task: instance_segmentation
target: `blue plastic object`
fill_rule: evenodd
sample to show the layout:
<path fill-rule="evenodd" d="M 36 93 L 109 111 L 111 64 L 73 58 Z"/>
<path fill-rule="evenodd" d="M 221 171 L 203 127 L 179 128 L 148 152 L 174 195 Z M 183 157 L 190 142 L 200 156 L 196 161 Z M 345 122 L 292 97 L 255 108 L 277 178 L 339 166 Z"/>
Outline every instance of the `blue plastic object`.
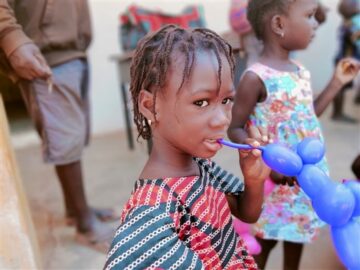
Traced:
<path fill-rule="evenodd" d="M 355 217 L 360 216 L 360 183 L 355 180 L 351 181 L 347 180 L 349 181 L 345 181 L 345 186 L 351 190 L 354 195 L 355 199 L 355 208 L 353 213 L 353 217 Z M 360 242 L 360 239 L 359 240 Z"/>
<path fill-rule="evenodd" d="M 246 144 L 242 144 L 234 143 L 230 141 L 227 141 L 223 139 L 220 139 L 218 142 L 226 146 L 243 150 L 250 150 L 255 149 L 264 150 L 265 147 L 264 146 L 260 146 L 256 147 Z"/>
<path fill-rule="evenodd" d="M 284 175 L 291 176 L 296 176 L 300 186 L 312 201 L 313 207 L 320 219 L 331 225 L 331 233 L 334 245 L 338 255 L 345 266 L 350 270 L 360 270 L 360 184 L 355 181 L 346 181 L 342 184 L 333 181 L 319 168 L 314 165 L 320 161 L 324 156 L 325 150 L 323 143 L 319 140 L 314 138 L 306 138 L 297 145 L 297 153 L 279 144 L 269 144 L 265 146 L 254 147 L 246 144 L 238 144 L 222 140 L 218 142 L 234 148 L 247 150 L 258 149 L 262 151 L 262 157 L 265 163 L 272 169 Z"/>
<path fill-rule="evenodd" d="M 343 226 L 337 227 L 331 226 L 331 234 L 334 245 L 338 255 L 340 259 L 346 267 L 350 270 L 360 270 L 360 221 L 353 219 L 347 223 Z"/>
<path fill-rule="evenodd" d="M 355 198 L 353 194 L 350 189 L 345 186 L 345 185 L 329 181 L 327 187 L 321 190 L 321 191 L 317 196 L 312 198 L 312 204 L 315 211 L 320 219 L 333 226 L 342 226 L 346 224 L 351 218 L 353 214 L 355 207 Z"/>
<path fill-rule="evenodd" d="M 297 152 L 299 156 L 300 156 L 304 164 L 315 164 L 319 162 L 323 157 L 325 153 L 325 149 L 324 145 L 320 140 L 315 138 L 308 137 L 304 139 L 298 144 L 297 148 Z"/>
<path fill-rule="evenodd" d="M 223 140 L 219 140 L 219 143 L 231 147 L 245 150 L 258 149 L 262 151 L 262 157 L 265 163 L 272 169 L 277 172 L 287 176 L 295 176 L 301 171 L 303 164 L 301 159 L 295 152 L 288 148 L 280 144 L 272 143 L 274 144 L 269 144 L 265 146 L 254 147 L 250 145 L 244 144 L 239 144 L 227 141 L 222 139 Z"/>
<path fill-rule="evenodd" d="M 307 195 L 311 198 L 316 198 L 316 196 L 324 190 L 331 180 L 321 169 L 313 165 L 307 164 L 305 164 L 297 177 L 297 180 L 300 186 Z"/>

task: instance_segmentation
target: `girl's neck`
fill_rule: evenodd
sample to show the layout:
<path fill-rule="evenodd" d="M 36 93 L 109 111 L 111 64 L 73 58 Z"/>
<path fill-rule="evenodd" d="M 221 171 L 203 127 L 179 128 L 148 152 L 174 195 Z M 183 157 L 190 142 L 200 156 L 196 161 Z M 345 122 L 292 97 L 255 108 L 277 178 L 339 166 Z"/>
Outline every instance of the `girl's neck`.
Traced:
<path fill-rule="evenodd" d="M 294 71 L 294 65 L 289 56 L 290 52 L 282 48 L 277 44 L 271 43 L 269 44 L 265 44 L 259 61 L 264 64 L 276 69 L 283 71 Z"/>
<path fill-rule="evenodd" d="M 176 149 L 170 146 L 158 145 L 155 140 L 153 146 L 150 156 L 141 173 L 140 178 L 145 179 L 150 179 L 172 177 L 177 177 L 192 176 L 199 175 L 199 169 L 195 161 L 191 155 L 184 153 L 182 153 Z"/>

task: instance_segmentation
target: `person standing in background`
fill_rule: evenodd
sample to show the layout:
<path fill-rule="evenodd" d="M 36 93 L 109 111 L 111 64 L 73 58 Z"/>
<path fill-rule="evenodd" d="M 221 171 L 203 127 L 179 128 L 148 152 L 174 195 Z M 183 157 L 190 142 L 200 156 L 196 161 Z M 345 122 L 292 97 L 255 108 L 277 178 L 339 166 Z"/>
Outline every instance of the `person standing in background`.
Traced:
<path fill-rule="evenodd" d="M 353 57 L 360 60 L 360 0 L 341 0 L 338 6 L 338 10 L 343 20 L 339 30 L 339 47 L 338 52 L 335 58 L 335 64 L 344 57 Z M 344 110 L 343 106 L 344 102 L 344 95 L 345 89 L 353 87 L 357 88 L 357 94 L 355 98 L 355 103 L 360 103 L 360 88 L 359 77 L 349 83 L 343 87 L 342 91 L 338 93 L 333 102 L 332 120 L 339 121 L 351 123 L 357 123 L 356 119 L 353 118 L 344 114 Z"/>
<path fill-rule="evenodd" d="M 76 225 L 77 230 L 76 239 L 81 243 L 103 252 L 107 252 L 114 230 L 101 222 L 118 219 L 113 210 L 91 208 L 87 202 L 83 182 L 81 161 L 83 148 L 88 144 L 90 131 L 88 77 L 89 70 L 86 53 L 91 41 L 91 24 L 87 0 L 64 0 L 60 1 L 30 0 L 0 0 L 0 71 L 10 78 L 19 88 L 21 92 L 30 116 L 41 138 L 44 162 L 54 164 L 56 173 L 59 178 L 65 201 L 66 217 L 68 225 Z"/>

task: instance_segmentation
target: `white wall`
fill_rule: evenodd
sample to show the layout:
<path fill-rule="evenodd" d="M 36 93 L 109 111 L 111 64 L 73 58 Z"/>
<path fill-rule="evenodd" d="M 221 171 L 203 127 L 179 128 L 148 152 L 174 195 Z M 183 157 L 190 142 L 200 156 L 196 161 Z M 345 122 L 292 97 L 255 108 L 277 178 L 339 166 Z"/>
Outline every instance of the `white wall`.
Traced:
<path fill-rule="evenodd" d="M 323 0 L 322 2 L 329 8 L 327 21 L 318 28 L 315 39 L 306 50 L 297 53 L 297 57 L 310 71 L 312 75 L 313 88 L 315 93 L 323 90 L 331 76 L 334 69 L 334 58 L 337 52 L 338 46 L 338 27 L 341 22 L 340 16 L 338 15 L 337 6 L 338 0 Z"/>
<path fill-rule="evenodd" d="M 208 27 L 220 33 L 229 30 L 228 23 L 228 11 L 231 0 L 144 0 L 140 1 L 120 0 L 89 0 L 90 4 L 94 34 L 94 39 L 90 50 L 92 105 L 92 129 L 94 134 L 98 134 L 121 129 L 125 127 L 116 67 L 115 63 L 109 60 L 111 55 L 121 53 L 118 32 L 119 16 L 130 4 L 134 3 L 146 8 L 153 9 L 157 9 L 167 12 L 178 14 L 185 6 L 193 4 L 201 4 L 204 8 L 207 26 Z M 316 91 L 321 90 L 330 76 L 333 69 L 333 59 L 337 45 L 336 30 L 339 23 L 339 18 L 336 12 L 336 0 L 326 0 L 326 5 L 330 8 L 329 17 L 326 23 L 319 28 L 318 35 L 307 51 L 297 53 L 297 58 L 307 66 L 312 73 L 314 89 Z"/>

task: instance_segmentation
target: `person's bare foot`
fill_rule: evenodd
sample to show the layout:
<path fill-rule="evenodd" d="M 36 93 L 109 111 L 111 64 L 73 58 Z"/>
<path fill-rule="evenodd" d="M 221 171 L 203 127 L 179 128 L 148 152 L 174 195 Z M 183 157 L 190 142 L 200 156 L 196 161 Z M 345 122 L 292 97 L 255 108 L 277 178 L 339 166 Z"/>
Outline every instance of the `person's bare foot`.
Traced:
<path fill-rule="evenodd" d="M 358 94 L 354 99 L 354 103 L 356 104 L 360 104 L 360 94 Z"/>
<path fill-rule="evenodd" d="M 90 207 L 91 210 L 100 221 L 105 222 L 110 222 L 115 221 L 120 219 L 120 214 L 115 211 L 114 209 L 108 208 L 98 208 Z M 76 220 L 74 214 L 70 213 L 67 213 L 65 217 L 66 224 L 69 226 L 75 226 L 76 224 Z"/>
<path fill-rule="evenodd" d="M 75 236 L 75 241 L 80 244 L 87 247 L 102 253 L 106 254 L 109 249 L 114 235 L 117 228 L 113 228 L 106 224 L 100 221 L 96 218 L 94 218 L 91 225 L 91 229 L 83 232 L 78 230 Z"/>
<path fill-rule="evenodd" d="M 356 124 L 357 122 L 357 120 L 356 119 L 351 117 L 344 114 L 340 114 L 338 115 L 334 115 L 331 117 L 333 121 L 344 122 L 342 123 Z"/>

